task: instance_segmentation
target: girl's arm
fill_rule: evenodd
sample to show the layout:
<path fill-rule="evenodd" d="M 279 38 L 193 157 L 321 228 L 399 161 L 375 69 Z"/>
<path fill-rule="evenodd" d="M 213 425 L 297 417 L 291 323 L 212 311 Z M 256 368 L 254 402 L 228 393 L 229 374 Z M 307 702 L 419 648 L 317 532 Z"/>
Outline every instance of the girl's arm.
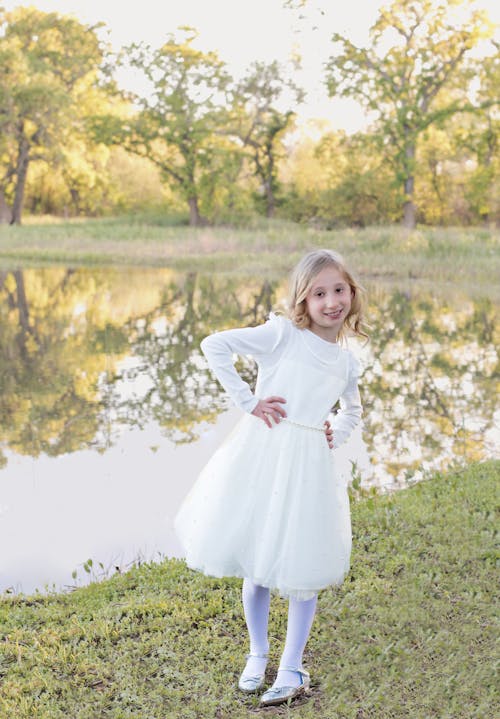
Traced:
<path fill-rule="evenodd" d="M 362 413 L 362 408 L 358 384 L 358 380 L 360 372 L 360 367 L 358 362 L 351 354 L 350 359 L 350 369 L 348 383 L 340 399 L 340 410 L 334 415 L 330 415 L 331 426 L 333 431 L 333 448 L 336 448 L 345 442 L 349 437 L 354 429 L 361 421 Z"/>
<path fill-rule="evenodd" d="M 252 392 L 248 384 L 240 377 L 235 368 L 233 355 L 251 356 L 258 359 L 274 352 L 279 353 L 279 348 L 285 329 L 285 320 L 272 314 L 270 319 L 264 324 L 256 327 L 243 328 L 221 331 L 204 338 L 201 343 L 201 348 L 208 362 L 210 368 L 235 404 L 244 411 L 250 413 L 255 409 L 259 401 Z"/>

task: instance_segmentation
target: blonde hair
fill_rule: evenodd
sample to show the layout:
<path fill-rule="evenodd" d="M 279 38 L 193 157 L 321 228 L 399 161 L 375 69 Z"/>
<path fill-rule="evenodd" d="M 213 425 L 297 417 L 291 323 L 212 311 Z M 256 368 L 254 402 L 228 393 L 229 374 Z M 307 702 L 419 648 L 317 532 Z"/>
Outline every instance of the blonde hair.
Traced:
<path fill-rule="evenodd" d="M 297 327 L 302 329 L 310 327 L 311 319 L 307 310 L 306 298 L 312 286 L 315 277 L 326 267 L 333 267 L 341 273 L 351 289 L 351 307 L 338 336 L 339 340 L 345 340 L 347 335 L 346 328 L 358 336 L 368 339 L 368 335 L 363 329 L 366 325 L 363 318 L 364 300 L 363 296 L 365 291 L 347 268 L 341 255 L 329 249 L 312 250 L 302 258 L 295 267 L 291 274 L 289 287 L 288 308 L 287 314 Z"/>

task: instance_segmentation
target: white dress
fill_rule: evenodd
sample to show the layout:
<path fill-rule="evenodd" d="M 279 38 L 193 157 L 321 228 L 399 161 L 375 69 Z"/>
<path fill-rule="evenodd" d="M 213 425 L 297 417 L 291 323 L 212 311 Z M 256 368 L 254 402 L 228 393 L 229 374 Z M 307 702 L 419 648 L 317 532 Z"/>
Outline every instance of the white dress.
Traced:
<path fill-rule="evenodd" d="M 246 413 L 205 466 L 176 516 L 174 526 L 185 552 L 188 566 L 211 576 L 248 577 L 255 583 L 278 591 L 282 596 L 308 600 L 322 587 L 341 584 L 349 569 L 352 539 L 349 501 L 346 483 L 336 474 L 334 453 L 327 445 L 323 424 L 339 397 L 341 410 L 333 417 L 334 448 L 345 441 L 362 416 L 358 386 L 359 364 L 350 351 L 323 339 L 307 329 L 299 329 L 287 318 L 271 314 L 268 322 L 257 327 L 222 331 L 203 339 L 201 346 L 211 368 L 233 401 Z M 259 400 L 273 395 L 285 397 L 287 418 L 270 428 L 260 419 L 250 414 Z M 259 366 L 255 394 L 237 373 L 233 364 L 233 354 L 253 356 Z"/>

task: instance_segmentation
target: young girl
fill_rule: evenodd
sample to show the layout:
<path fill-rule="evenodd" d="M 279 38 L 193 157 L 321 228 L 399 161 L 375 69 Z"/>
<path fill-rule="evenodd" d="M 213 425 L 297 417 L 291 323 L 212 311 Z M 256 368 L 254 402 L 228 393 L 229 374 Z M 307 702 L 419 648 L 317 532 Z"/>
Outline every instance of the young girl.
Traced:
<path fill-rule="evenodd" d="M 207 464 L 178 512 L 174 526 L 186 552 L 187 565 L 208 575 L 243 577 L 242 600 L 251 647 L 238 687 L 245 692 L 259 691 L 263 685 L 269 648 L 267 631 L 271 588 L 289 599 L 286 641 L 274 684 L 261 696 L 261 705 L 279 704 L 306 691 L 311 679 L 302 665 L 302 657 L 313 620 L 319 589 L 341 584 L 350 567 L 351 527 L 347 486 L 336 476 L 328 414 L 340 398 L 340 410 L 332 420 L 333 450 L 345 441 L 362 416 L 358 386 L 359 364 L 350 351 L 340 345 L 347 331 L 366 337 L 362 329 L 361 289 L 338 254 L 326 249 L 309 252 L 297 265 L 291 277 L 288 317 L 271 314 L 267 322 L 261 326 L 217 332 L 200 343 L 211 369 L 234 403 L 246 413 Z M 233 354 L 251 355 L 259 365 L 255 396 L 233 366 Z"/>

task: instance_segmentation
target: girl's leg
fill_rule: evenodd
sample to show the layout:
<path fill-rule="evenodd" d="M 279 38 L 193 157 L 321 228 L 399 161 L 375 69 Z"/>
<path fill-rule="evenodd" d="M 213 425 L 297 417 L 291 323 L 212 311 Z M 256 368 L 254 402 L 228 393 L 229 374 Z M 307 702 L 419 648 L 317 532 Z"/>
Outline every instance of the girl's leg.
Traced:
<path fill-rule="evenodd" d="M 302 656 L 310 631 L 316 610 L 317 598 L 317 593 L 312 599 L 300 601 L 290 597 L 289 603 L 287 632 L 285 645 L 280 662 L 280 667 L 293 667 L 298 669 L 302 668 Z M 273 687 L 296 686 L 300 685 L 300 676 L 295 672 L 279 668 Z"/>
<path fill-rule="evenodd" d="M 246 578 L 243 580 L 242 593 L 242 597 L 244 612 L 250 640 L 250 652 L 253 654 L 267 654 L 269 648 L 268 639 L 268 623 L 270 603 L 270 592 L 268 588 L 254 584 L 250 579 Z M 250 656 L 244 671 L 245 675 L 262 674 L 265 670 L 267 659 L 259 657 Z"/>

